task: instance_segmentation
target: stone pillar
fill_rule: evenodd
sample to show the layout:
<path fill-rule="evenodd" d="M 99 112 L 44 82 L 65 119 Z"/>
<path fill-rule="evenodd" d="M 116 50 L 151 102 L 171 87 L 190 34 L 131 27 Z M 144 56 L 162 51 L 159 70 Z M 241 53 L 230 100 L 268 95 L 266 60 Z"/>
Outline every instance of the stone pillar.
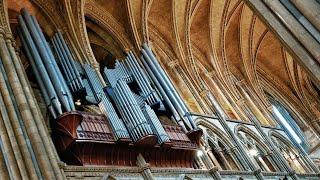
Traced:
<path fill-rule="evenodd" d="M 218 154 L 219 154 L 220 158 L 221 157 L 223 164 L 228 170 L 232 170 L 232 168 L 225 157 L 222 149 L 221 148 L 217 148 L 213 150 Z"/>
<path fill-rule="evenodd" d="M 216 159 L 212 152 L 212 151 L 211 147 L 207 152 L 207 153 L 209 157 L 212 161 L 214 165 L 214 166 L 218 168 L 218 170 L 222 170 L 221 166 L 220 165 Z"/>
<path fill-rule="evenodd" d="M 136 163 L 139 168 L 140 168 L 143 175 L 144 179 L 149 180 L 155 180 L 151 172 L 149 163 L 146 163 L 146 162 L 143 156 L 141 155 L 143 154 L 139 154 L 137 157 L 137 159 Z"/>
<path fill-rule="evenodd" d="M 13 179 L 12 175 L 10 176 L 7 166 L 5 160 L 6 162 L 5 157 L 6 157 L 4 153 L 3 152 L 2 141 L 0 138 L 0 179 Z"/>
<path fill-rule="evenodd" d="M 20 162 L 25 164 L 29 175 L 22 175 L 25 177 L 30 177 L 31 179 L 35 179 L 40 176 L 44 178 L 62 178 L 60 168 L 52 168 L 57 166 L 57 161 L 50 161 L 56 156 L 52 152 L 52 147 L 48 138 L 44 131 L 43 118 L 38 114 L 35 102 L 30 90 L 28 87 L 30 87 L 26 81 L 22 66 L 17 57 L 15 50 L 12 45 L 12 37 L 11 33 L 6 33 L 1 29 L 0 36 L 0 55 L 2 60 L 5 73 L 8 78 L 6 82 L 8 86 L 5 90 L 5 86 L 1 87 L 3 93 L 8 94 L 4 98 L 6 104 L 8 104 L 7 108 L 12 108 L 8 110 L 10 119 L 12 123 L 24 160 Z M 30 143 L 26 141 L 26 137 L 30 139 Z M 42 176 L 38 172 L 39 168 L 41 171 Z M 25 133 L 23 128 L 21 126 L 25 126 Z M 10 98 L 10 94 L 15 97 Z"/>
<path fill-rule="evenodd" d="M 240 163 L 237 157 L 236 159 L 236 155 L 235 152 L 236 148 L 229 148 L 231 149 L 227 149 L 226 152 L 234 161 L 234 162 L 239 169 L 240 170 L 244 170 L 242 168 L 244 167 L 241 165 L 241 161 Z"/>
<path fill-rule="evenodd" d="M 309 33 L 295 18 L 278 0 L 263 0 L 266 5 L 274 12 L 274 14 L 278 16 L 279 18 L 292 33 L 310 53 L 320 64 L 320 55 L 319 48 L 320 50 L 320 45 Z"/>
<path fill-rule="evenodd" d="M 234 133 L 228 125 L 226 119 L 226 117 L 220 112 L 223 112 L 220 106 L 213 95 L 208 91 L 207 95 L 213 107 L 216 108 L 217 116 L 218 114 L 218 119 L 220 123 L 227 133 L 231 139 L 235 146 L 239 152 L 237 152 L 237 156 L 244 162 L 241 162 L 243 166 L 244 166 L 246 170 L 251 170 L 256 172 L 255 174 L 256 178 L 260 180 L 264 179 L 263 174 L 262 176 L 261 170 L 257 172 L 253 162 L 251 160 L 241 144 L 241 143 L 235 135 Z"/>
<path fill-rule="evenodd" d="M 191 84 L 193 83 L 189 81 L 190 78 L 188 77 L 182 69 L 178 61 L 179 60 L 177 60 L 169 63 L 168 65 L 174 72 L 186 85 L 193 96 L 197 101 L 197 103 L 204 112 L 205 113 L 210 113 L 210 111 L 207 106 L 206 103 L 204 103 L 202 98 L 199 95 L 197 88 L 193 87 L 195 86 Z M 197 87 L 200 89 L 201 89 L 201 87 Z M 201 82 L 198 83 L 201 84 Z"/>
<path fill-rule="evenodd" d="M 25 168 L 25 166 L 22 162 L 18 163 L 18 161 L 16 160 L 23 161 L 22 156 L 19 148 L 17 148 L 17 143 L 12 132 L 12 128 L 10 125 L 9 118 L 7 114 L 7 112 L 5 108 L 6 106 L 4 103 L 2 96 L 0 95 L 0 114 L 1 112 L 0 121 L 0 128 L 1 134 L 0 132 L 1 146 L 1 154 L 5 163 L 5 168 L 9 171 L 11 176 L 18 177 L 20 177 L 20 170 L 23 170 L 22 174 L 26 175 Z M 4 83 L 2 72 L 0 72 L 0 85 L 1 89 L 5 88 Z M 0 93 L 1 94 L 3 94 L 3 90 L 1 90 Z"/>
<path fill-rule="evenodd" d="M 245 116 L 243 112 L 242 112 L 240 107 L 234 102 L 232 98 L 230 98 L 230 95 L 224 87 L 223 85 L 222 87 L 220 80 L 218 79 L 218 75 L 214 72 L 208 72 L 210 73 L 206 74 L 208 76 L 214 87 L 217 91 L 222 93 L 223 90 L 223 96 L 228 103 L 230 103 L 230 107 L 231 106 L 233 111 L 235 115 L 236 116 L 240 119 L 244 120 L 245 118 Z M 220 89 L 221 87 L 221 91 Z"/>
<path fill-rule="evenodd" d="M 261 135 L 262 136 L 271 152 L 274 152 L 270 154 L 275 157 L 273 157 L 273 158 L 278 165 L 280 166 L 280 170 L 286 171 L 290 173 L 292 179 L 299 179 L 295 172 L 293 171 L 278 149 L 275 146 L 268 135 L 264 132 L 259 121 L 255 118 L 251 118 L 252 123 L 253 123 L 258 131 Z M 241 81 L 243 82 L 237 84 L 241 92 L 244 96 L 244 97 L 248 99 L 249 97 L 248 93 L 248 89 L 245 83 L 245 82 Z"/>
<path fill-rule="evenodd" d="M 320 3 L 315 0 L 308 0 L 304 1 L 300 0 L 291 0 L 291 1 L 296 7 L 318 30 L 319 32 L 320 30 Z"/>
<path fill-rule="evenodd" d="M 6 44 L 10 53 L 13 64 L 22 87 L 23 87 L 23 91 L 26 98 L 36 126 L 41 138 L 42 138 L 43 143 L 51 164 L 52 164 L 54 171 L 58 178 L 62 178 L 60 168 L 58 167 L 59 157 L 56 151 L 48 131 L 46 127 L 47 127 L 44 121 L 44 119 L 38 106 L 35 98 L 33 94 L 32 89 L 30 85 L 27 81 L 27 76 L 24 69 L 20 59 L 16 52 L 15 43 L 13 39 L 11 34 L 8 34 L 8 37 L 6 41 Z"/>
<path fill-rule="evenodd" d="M 263 166 L 266 170 L 267 171 L 271 171 L 267 164 L 266 164 L 262 158 L 262 157 L 259 153 L 256 157 L 257 159 Z"/>
<path fill-rule="evenodd" d="M 270 150 L 265 156 L 266 160 L 267 158 L 268 160 L 277 172 L 281 171 L 281 169 L 286 169 L 282 167 L 280 170 L 279 166 L 282 166 L 282 164 L 280 164 L 274 163 L 277 161 L 273 159 L 276 158 L 273 154 L 272 150 L 271 152 Z"/>
<path fill-rule="evenodd" d="M 305 47 L 298 41 L 290 31 L 290 27 L 286 28 L 286 25 L 288 24 L 292 26 L 296 26 L 294 24 L 290 23 L 282 23 L 281 20 L 287 20 L 286 16 L 281 18 L 275 17 L 279 14 L 272 12 L 268 6 L 263 2 L 266 0 L 244 0 L 245 3 L 253 10 L 256 15 L 260 17 L 261 20 L 265 22 L 269 29 L 276 35 L 286 48 L 292 56 L 303 68 L 309 76 L 315 83 L 315 85 L 320 89 L 320 68 L 319 64 L 316 59 L 312 57 Z M 304 35 L 305 30 L 303 31 L 299 31 L 300 35 Z M 305 1 L 300 2 L 305 4 Z M 308 43 L 309 40 L 305 39 Z M 280 3 L 278 0 L 276 3 Z M 297 22 L 298 24 L 297 20 L 293 20 Z"/>
<path fill-rule="evenodd" d="M 222 178 L 219 172 L 217 167 L 213 167 L 215 168 L 211 168 L 209 171 L 211 175 L 212 175 L 215 180 L 222 180 Z"/>
<path fill-rule="evenodd" d="M 204 162 L 204 163 L 208 170 L 209 169 L 210 169 L 214 167 L 215 166 L 213 162 L 212 162 L 210 157 L 209 156 L 208 151 L 207 151 L 202 147 L 200 147 L 199 151 L 200 149 L 203 153 L 203 156 L 201 157 Z"/>

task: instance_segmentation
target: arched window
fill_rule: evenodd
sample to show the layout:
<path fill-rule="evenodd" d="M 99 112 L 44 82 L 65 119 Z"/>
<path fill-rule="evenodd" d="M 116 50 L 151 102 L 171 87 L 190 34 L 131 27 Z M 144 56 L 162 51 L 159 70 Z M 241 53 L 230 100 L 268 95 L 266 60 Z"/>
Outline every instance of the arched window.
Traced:
<path fill-rule="evenodd" d="M 221 170 L 239 170 L 241 169 L 239 164 L 234 153 L 231 149 L 229 143 L 219 137 L 223 137 L 219 135 L 219 136 L 210 129 L 200 125 L 199 127 L 204 130 L 204 135 L 202 138 L 202 145 L 204 146 L 206 154 L 209 158 L 212 164 L 217 167 Z"/>
<path fill-rule="evenodd" d="M 287 133 L 291 140 L 293 140 L 296 144 L 301 145 L 304 150 L 307 151 L 309 150 L 309 145 L 305 142 L 307 142 L 305 138 L 304 133 L 298 125 L 295 120 L 294 117 L 289 110 L 285 107 L 278 101 L 274 99 L 271 95 L 267 94 L 268 97 L 272 105 L 273 114 L 275 118 L 279 121 L 280 125 L 285 132 Z"/>
<path fill-rule="evenodd" d="M 256 137 L 254 137 L 248 133 L 241 130 L 239 130 L 237 134 L 237 135 L 247 151 L 248 154 L 251 159 L 256 165 L 258 167 L 263 171 L 272 172 L 276 171 L 275 166 L 276 166 L 273 162 L 271 158 L 267 153 L 267 151 L 260 141 L 258 142 Z"/>
<path fill-rule="evenodd" d="M 295 150 L 293 145 L 287 140 L 284 139 L 284 138 L 277 135 L 272 135 L 271 138 L 273 142 L 278 148 L 280 152 L 286 160 L 291 168 L 300 173 L 305 173 L 309 171 L 307 164 L 307 162 L 305 162 L 303 157 L 299 155 L 299 153 Z"/>

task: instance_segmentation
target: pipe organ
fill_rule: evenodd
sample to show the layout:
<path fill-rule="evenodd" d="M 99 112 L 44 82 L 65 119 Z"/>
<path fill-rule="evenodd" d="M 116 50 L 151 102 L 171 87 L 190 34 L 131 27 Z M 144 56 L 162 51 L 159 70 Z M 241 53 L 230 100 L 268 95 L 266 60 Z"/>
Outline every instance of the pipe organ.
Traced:
<path fill-rule="evenodd" d="M 187 107 L 175 89 L 169 78 L 158 62 L 157 58 L 147 44 L 143 44 L 141 52 L 141 59 L 137 58 L 132 51 L 127 52 L 125 60 L 116 60 L 113 68 L 104 67 L 102 74 L 107 86 L 103 86 L 96 70 L 89 64 L 82 64 L 76 59 L 63 36 L 62 32 L 58 30 L 48 42 L 43 33 L 36 19 L 23 9 L 18 18 L 19 25 L 18 32 L 25 53 L 45 102 L 54 122 L 52 138 L 62 159 L 69 164 L 82 165 L 133 165 L 138 154 L 143 154 L 155 166 L 167 167 L 171 166 L 192 167 L 192 157 L 197 147 L 197 143 L 202 133 L 195 125 Z M 86 112 L 80 107 L 86 105 L 97 107 L 101 113 Z M 162 163 L 156 163 L 157 158 L 161 159 Z M 170 156 L 167 158 L 161 158 L 157 156 Z"/>

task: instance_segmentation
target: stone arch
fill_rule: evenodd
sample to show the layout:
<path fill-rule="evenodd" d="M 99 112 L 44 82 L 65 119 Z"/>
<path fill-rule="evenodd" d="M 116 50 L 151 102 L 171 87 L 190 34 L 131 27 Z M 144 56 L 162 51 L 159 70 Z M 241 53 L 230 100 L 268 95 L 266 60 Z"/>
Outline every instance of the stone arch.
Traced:
<path fill-rule="evenodd" d="M 301 145 L 305 150 L 305 151 L 309 151 L 310 147 L 312 147 L 312 146 L 311 142 L 316 143 L 311 140 L 313 139 L 308 139 L 307 135 L 310 134 L 317 136 L 305 119 L 307 117 L 303 115 L 303 113 L 292 103 L 284 97 L 280 95 L 275 92 L 271 92 L 271 95 L 266 89 L 265 94 L 269 101 L 271 105 L 270 108 L 271 113 L 273 114 L 273 118 L 278 121 L 279 124 L 283 126 L 283 130 L 285 131 L 292 141 L 295 141 L 296 143 Z M 300 143 L 295 140 L 294 137 L 295 135 L 292 134 L 281 120 L 274 111 L 274 107 L 276 107 L 281 114 L 285 119 L 287 123 L 294 131 L 301 141 Z"/>
<path fill-rule="evenodd" d="M 269 155 L 270 154 L 270 150 L 268 146 L 264 143 L 262 138 L 255 133 L 254 131 L 243 125 L 240 124 L 235 127 L 235 133 L 242 143 L 244 147 L 249 155 L 249 156 L 256 166 L 261 168 L 264 171 L 276 171 L 277 167 L 274 161 Z"/>
<path fill-rule="evenodd" d="M 218 167 L 218 169 L 223 170 L 239 170 L 242 168 L 240 163 L 236 157 L 233 151 L 234 147 L 226 134 L 220 129 L 215 125 L 202 118 L 198 118 L 197 120 L 196 118 L 196 124 L 201 128 L 202 125 L 204 132 L 204 137 L 202 140 L 203 145 L 208 156 L 214 165 Z"/>
<path fill-rule="evenodd" d="M 304 173 L 313 171 L 309 168 L 309 167 L 308 163 L 303 154 L 299 152 L 296 147 L 289 139 L 285 137 L 281 134 L 280 133 L 273 130 L 269 132 L 269 136 L 273 141 L 278 149 L 285 159 L 291 168 L 299 173 Z"/>

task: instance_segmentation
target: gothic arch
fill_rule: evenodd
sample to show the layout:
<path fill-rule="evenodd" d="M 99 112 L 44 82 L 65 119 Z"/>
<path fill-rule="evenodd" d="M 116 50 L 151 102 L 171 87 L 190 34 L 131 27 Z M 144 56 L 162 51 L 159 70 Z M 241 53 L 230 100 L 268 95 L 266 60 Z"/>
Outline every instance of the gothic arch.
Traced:
<path fill-rule="evenodd" d="M 296 148 L 289 139 L 284 136 L 278 132 L 274 130 L 271 130 L 268 134 L 270 138 L 273 137 L 275 137 L 279 139 L 286 145 L 291 149 L 289 150 L 291 150 L 297 154 L 299 154 L 298 150 Z"/>
<path fill-rule="evenodd" d="M 271 151 L 270 150 L 268 146 L 263 142 L 262 138 L 257 135 L 254 131 L 250 129 L 246 126 L 241 125 L 237 125 L 235 128 L 235 133 L 242 143 L 252 161 L 256 164 L 256 166 L 263 170 L 268 172 L 271 171 L 277 171 L 278 168 L 274 160 L 269 156 Z"/>
<path fill-rule="evenodd" d="M 131 47 L 133 47 L 129 41 L 128 35 L 126 33 L 123 27 L 119 24 L 117 22 L 109 13 L 105 12 L 102 13 L 102 10 L 97 7 L 92 1 L 88 1 L 85 5 L 85 16 L 90 19 L 97 23 L 102 29 L 107 31 L 111 36 L 115 38 L 118 43 L 120 44 L 123 49 L 123 50 L 128 49 L 134 49 Z"/>
<path fill-rule="evenodd" d="M 312 172 L 312 168 L 307 164 L 309 163 L 304 156 L 291 141 L 278 132 L 277 132 L 273 130 L 269 132 L 269 136 L 273 141 L 276 145 L 276 146 L 280 151 L 290 166 L 296 171 L 300 173 Z"/>
<path fill-rule="evenodd" d="M 197 125 L 201 125 L 209 129 L 219 137 L 227 147 L 233 147 L 233 146 L 228 137 L 228 136 L 215 125 L 207 121 L 202 118 L 197 118 L 195 121 Z"/>
<path fill-rule="evenodd" d="M 217 126 L 201 118 L 197 118 L 199 119 L 196 119 L 196 123 L 199 127 L 203 126 L 204 133 L 205 133 L 201 141 L 206 150 L 207 154 L 207 155 L 214 165 L 218 167 L 221 170 L 239 170 L 242 168 L 240 163 L 236 157 L 233 151 L 234 146 L 232 144 L 226 134 L 220 130 Z"/>
<path fill-rule="evenodd" d="M 252 137 L 258 144 L 259 145 L 261 146 L 263 151 L 265 152 L 263 153 L 267 153 L 269 152 L 269 148 L 263 141 L 263 139 L 252 130 L 250 129 L 246 126 L 240 124 L 235 127 L 235 134 L 238 134 L 238 132 L 242 131 Z"/>

